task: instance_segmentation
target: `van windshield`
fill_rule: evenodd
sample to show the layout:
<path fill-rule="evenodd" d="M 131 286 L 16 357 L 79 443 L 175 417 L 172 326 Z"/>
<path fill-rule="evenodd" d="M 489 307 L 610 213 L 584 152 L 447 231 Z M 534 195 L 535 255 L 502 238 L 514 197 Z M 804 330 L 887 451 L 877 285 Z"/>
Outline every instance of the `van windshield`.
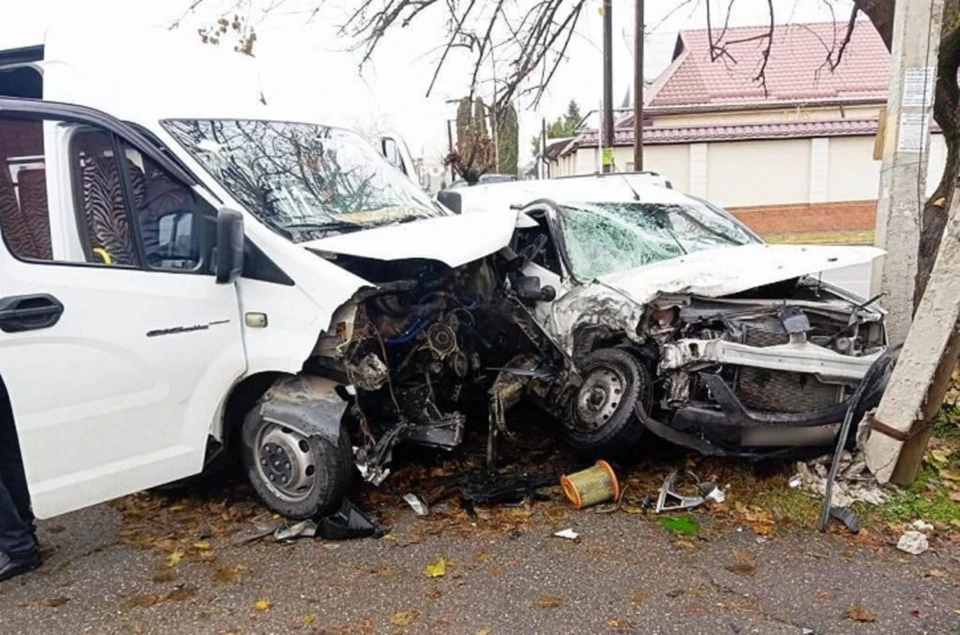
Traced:
<path fill-rule="evenodd" d="M 756 239 L 737 222 L 693 200 L 689 204 L 628 202 L 566 204 L 559 206 L 559 216 L 564 246 L 573 275 L 584 282 L 606 274 L 629 269 L 671 259 L 696 251 L 754 243 Z"/>
<path fill-rule="evenodd" d="M 444 211 L 433 204 L 424 192 L 391 165 L 371 146 L 357 134 L 346 130 L 313 124 L 252 120 L 205 120 L 169 120 L 162 122 L 164 128 L 252 214 L 295 242 L 319 238 L 330 234 L 443 215 Z"/>

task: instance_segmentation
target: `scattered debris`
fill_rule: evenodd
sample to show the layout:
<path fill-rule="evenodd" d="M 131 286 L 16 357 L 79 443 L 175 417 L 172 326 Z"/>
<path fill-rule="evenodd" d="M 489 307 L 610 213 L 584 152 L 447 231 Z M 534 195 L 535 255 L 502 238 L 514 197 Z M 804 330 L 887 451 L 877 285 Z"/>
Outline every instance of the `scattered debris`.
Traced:
<path fill-rule="evenodd" d="M 315 537 L 317 530 L 317 524 L 311 520 L 306 520 L 290 525 L 285 524 L 278 527 L 273 533 L 275 540 L 279 542 L 287 542 L 299 538 Z"/>
<path fill-rule="evenodd" d="M 561 599 L 555 596 L 541 596 L 537 601 L 537 606 L 544 609 L 551 608 L 555 608 L 560 607 L 562 603 Z"/>
<path fill-rule="evenodd" d="M 519 503 L 528 498 L 542 498 L 538 491 L 542 488 L 555 485 L 557 481 L 555 474 L 492 474 L 484 472 L 483 473 L 466 475 L 462 480 L 459 487 L 462 495 L 466 500 L 480 504 L 504 504 Z"/>
<path fill-rule="evenodd" d="M 889 497 L 890 493 L 886 488 L 881 486 L 867 469 L 865 458 L 860 454 L 854 455 L 846 451 L 839 457 L 838 476 L 833 486 L 831 506 L 846 508 L 856 501 L 862 501 L 874 505 L 883 504 Z M 794 479 L 798 477 L 802 480 L 800 487 L 821 496 L 825 495 L 829 474 L 830 455 L 826 455 L 807 463 L 799 462 L 796 466 L 798 474 L 791 481 L 791 488 Z"/>
<path fill-rule="evenodd" d="M 690 518 L 685 516 L 677 516 L 675 517 L 663 517 L 658 519 L 658 523 L 661 527 L 670 532 L 685 536 L 692 536 L 696 534 L 699 528 L 698 524 Z"/>
<path fill-rule="evenodd" d="M 788 485 L 791 489 L 795 489 L 799 487 L 804 483 L 804 479 L 802 474 L 797 473 L 788 480 Z"/>
<path fill-rule="evenodd" d="M 921 532 L 925 534 L 934 531 L 934 526 L 930 523 L 921 519 L 918 519 L 912 523 L 911 527 L 917 531 Z"/>
<path fill-rule="evenodd" d="M 387 533 L 379 527 L 352 503 L 348 500 L 344 499 L 339 510 L 335 513 L 322 519 L 318 524 L 316 534 L 327 540 L 345 540 L 370 537 L 379 538 Z"/>
<path fill-rule="evenodd" d="M 832 505 L 829 512 L 829 516 L 841 522 L 853 533 L 859 533 L 861 527 L 857 515 L 851 509 Z"/>
<path fill-rule="evenodd" d="M 575 541 L 580 541 L 580 534 L 569 528 L 555 532 L 553 535 L 556 537 L 562 538 Z"/>
<path fill-rule="evenodd" d="M 403 498 L 413 510 L 417 516 L 425 516 L 429 515 L 429 506 L 421 497 L 414 493 L 411 492 L 404 495 Z"/>
<path fill-rule="evenodd" d="M 913 555 L 918 555 L 923 553 L 929 549 L 929 543 L 927 537 L 919 531 L 913 530 L 907 530 L 900 538 L 896 546 L 900 550 Z"/>
<path fill-rule="evenodd" d="M 612 500 L 619 501 L 620 497 L 620 486 L 616 475 L 612 468 L 606 461 L 598 460 L 594 466 L 571 474 L 562 476 L 560 482 L 563 491 L 576 508 L 580 509 Z"/>
<path fill-rule="evenodd" d="M 661 487 L 655 510 L 658 513 L 688 509 L 699 506 L 708 500 L 723 502 L 725 498 L 724 492 L 717 484 L 707 481 L 701 482 L 695 473 L 685 470 L 681 472 L 676 470 L 669 473 Z M 695 484 L 695 494 L 681 494 L 678 490 L 682 485 Z"/>

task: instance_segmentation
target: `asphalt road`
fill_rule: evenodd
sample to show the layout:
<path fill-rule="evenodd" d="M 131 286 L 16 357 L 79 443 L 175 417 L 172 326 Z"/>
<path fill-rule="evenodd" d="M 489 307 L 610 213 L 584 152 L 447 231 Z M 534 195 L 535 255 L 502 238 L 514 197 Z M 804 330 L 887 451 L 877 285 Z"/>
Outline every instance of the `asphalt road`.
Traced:
<path fill-rule="evenodd" d="M 247 633 L 604 633 L 761 634 L 842 633 L 861 634 L 960 633 L 960 543 L 940 537 L 929 552 L 913 558 L 868 537 L 852 538 L 783 526 L 767 539 L 717 513 L 693 516 L 701 526 L 695 537 L 683 538 L 662 529 L 651 514 L 575 511 L 555 495 L 553 502 L 536 502 L 531 510 L 490 508 L 473 520 L 447 509 L 419 519 L 401 503 L 388 501 L 391 537 L 334 543 L 311 539 L 284 546 L 268 539 L 243 544 L 242 539 L 272 520 L 252 501 L 130 499 L 120 506 L 101 506 L 42 523 L 39 533 L 49 555 L 44 569 L 0 585 L 0 633 Z M 567 526 L 582 534 L 579 543 L 551 536 Z M 424 571 L 443 556 L 446 574 L 431 579 Z"/>

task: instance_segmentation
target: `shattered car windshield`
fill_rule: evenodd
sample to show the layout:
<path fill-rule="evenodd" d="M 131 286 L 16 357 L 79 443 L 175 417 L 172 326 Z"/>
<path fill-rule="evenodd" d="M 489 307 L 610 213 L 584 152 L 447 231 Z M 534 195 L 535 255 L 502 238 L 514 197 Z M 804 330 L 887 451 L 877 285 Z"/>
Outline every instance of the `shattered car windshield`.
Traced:
<path fill-rule="evenodd" d="M 296 242 L 321 237 L 328 234 L 442 215 L 443 211 L 432 204 L 429 198 L 358 135 L 346 130 L 313 124 L 252 120 L 205 120 L 166 120 L 163 125 L 247 210 L 274 229 Z"/>
<path fill-rule="evenodd" d="M 601 275 L 672 259 L 695 251 L 754 243 L 758 241 L 734 221 L 700 203 L 693 201 L 686 204 L 626 202 L 564 204 L 560 206 L 560 219 L 565 248 L 574 276 L 582 280 L 592 280 Z"/>

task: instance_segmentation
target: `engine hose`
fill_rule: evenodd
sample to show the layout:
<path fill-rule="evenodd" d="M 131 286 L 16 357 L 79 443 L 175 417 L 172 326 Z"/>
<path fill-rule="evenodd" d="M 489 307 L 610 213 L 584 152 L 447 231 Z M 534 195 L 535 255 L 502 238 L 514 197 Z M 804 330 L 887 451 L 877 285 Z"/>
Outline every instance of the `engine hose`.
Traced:
<path fill-rule="evenodd" d="M 850 399 L 837 440 L 827 480 L 825 485 L 824 500 L 819 529 L 822 532 L 826 532 L 830 517 L 833 488 L 839 466 L 839 460 L 843 452 L 854 416 L 869 389 L 873 388 L 877 379 L 887 372 L 894 362 L 899 351 L 899 347 L 888 349 L 876 359 L 866 372 Z"/>
<path fill-rule="evenodd" d="M 389 345 L 399 345 L 408 343 L 410 341 L 418 334 L 425 324 L 426 320 L 422 318 L 418 318 L 402 333 L 400 335 L 384 338 L 384 342 Z"/>

